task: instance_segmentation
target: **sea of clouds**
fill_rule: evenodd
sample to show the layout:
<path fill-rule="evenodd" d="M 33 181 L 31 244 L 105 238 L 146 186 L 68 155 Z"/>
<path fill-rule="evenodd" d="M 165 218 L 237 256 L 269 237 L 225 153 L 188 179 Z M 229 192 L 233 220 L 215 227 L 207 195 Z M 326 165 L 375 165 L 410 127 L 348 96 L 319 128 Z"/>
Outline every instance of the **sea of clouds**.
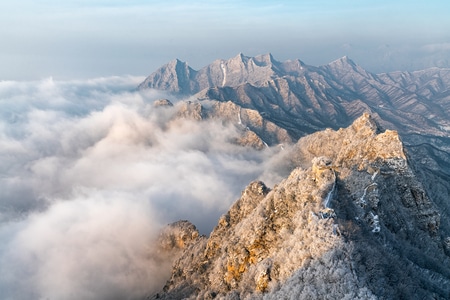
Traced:
<path fill-rule="evenodd" d="M 203 234 L 209 234 L 219 218 L 240 195 L 241 190 L 252 180 L 263 179 L 270 185 L 278 181 L 279 163 L 279 149 L 256 150 L 239 146 L 229 142 L 239 134 L 235 127 L 215 121 L 198 122 L 173 117 L 177 108 L 153 108 L 155 99 L 168 98 L 175 102 L 184 101 L 156 91 L 136 91 L 135 87 L 144 79 L 139 77 L 111 77 L 80 81 L 57 81 L 50 79 L 28 82 L 2 81 L 0 86 L 0 288 L 2 299 L 137 299 L 161 289 L 170 274 L 170 264 L 156 255 L 155 245 L 160 229 L 167 224 L 182 219 L 188 219 L 198 227 Z"/>

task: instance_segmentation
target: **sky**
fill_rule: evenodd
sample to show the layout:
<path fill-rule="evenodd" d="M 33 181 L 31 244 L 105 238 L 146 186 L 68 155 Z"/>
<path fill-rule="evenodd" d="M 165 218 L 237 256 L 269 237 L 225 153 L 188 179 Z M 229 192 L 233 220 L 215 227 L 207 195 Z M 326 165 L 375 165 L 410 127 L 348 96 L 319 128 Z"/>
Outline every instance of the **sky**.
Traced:
<path fill-rule="evenodd" d="M 188 62 L 194 69 L 198 69 L 219 58 L 224 59 L 230 58 L 241 52 L 249 56 L 272 53 L 277 60 L 300 59 L 309 65 L 322 65 L 346 55 L 369 71 L 376 73 L 397 70 L 414 70 L 437 66 L 450 67 L 450 2 L 443 0 L 419 1 L 353 0 L 261 1 L 211 0 L 191 1 L 167 0 L 163 1 L 141 0 L 40 0 L 5 0 L 0 2 L 0 80 L 31 80 L 52 77 L 62 80 L 124 75 L 147 76 L 162 65 L 175 58 Z"/>

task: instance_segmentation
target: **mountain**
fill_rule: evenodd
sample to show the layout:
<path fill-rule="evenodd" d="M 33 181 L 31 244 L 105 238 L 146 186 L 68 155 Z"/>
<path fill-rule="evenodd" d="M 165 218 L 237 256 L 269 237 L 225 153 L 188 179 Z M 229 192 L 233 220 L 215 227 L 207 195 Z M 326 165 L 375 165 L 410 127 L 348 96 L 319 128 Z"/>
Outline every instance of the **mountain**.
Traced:
<path fill-rule="evenodd" d="M 403 133 L 425 133 L 442 137 L 447 137 L 450 130 L 450 123 L 448 119 L 450 90 L 450 69 L 431 69 L 415 72 L 398 72 L 376 75 L 366 71 L 347 57 L 344 57 L 324 66 L 316 67 L 306 65 L 299 60 L 280 62 L 276 61 L 271 54 L 249 57 L 240 54 L 228 60 L 217 60 L 198 71 L 193 70 L 185 63 L 175 60 L 157 70 L 139 85 L 140 89 L 153 88 L 186 95 L 197 94 L 197 98 L 224 101 L 228 100 L 246 108 L 256 109 L 267 114 L 266 118 L 276 123 L 281 122 L 295 139 L 304 135 L 327 127 L 336 128 L 347 126 L 365 111 L 370 111 L 383 127 L 396 129 Z"/>
<path fill-rule="evenodd" d="M 442 196 L 450 193 L 447 183 L 450 179 L 450 116 L 450 69 L 441 69 L 435 68 L 413 72 L 396 72 L 381 74 L 373 74 L 365 70 L 346 56 L 321 67 L 308 66 L 299 60 L 278 62 L 269 54 L 252 57 L 240 54 L 228 60 L 217 60 L 197 72 L 178 60 L 173 61 L 154 72 L 138 87 L 141 89 L 154 88 L 185 95 L 195 95 L 201 105 L 207 101 L 232 103 L 238 107 L 256 112 L 263 120 L 286 131 L 291 140 L 295 141 L 302 136 L 327 128 L 335 129 L 347 126 L 364 112 L 370 113 L 381 127 L 397 130 L 406 146 L 421 175 L 426 181 L 427 188 L 445 212 L 450 211 L 447 198 Z M 278 140 L 266 137 L 268 145 L 283 143 L 290 139 Z M 264 134 L 263 130 L 253 130 L 261 138 Z M 239 119 L 235 117 L 234 122 L 239 124 Z"/>
<path fill-rule="evenodd" d="M 235 57 L 228 60 L 217 60 L 198 71 L 193 70 L 184 63 L 176 60 L 162 67 L 150 75 L 139 87 L 140 89 L 153 88 L 184 95 L 194 95 L 200 106 L 206 102 L 232 103 L 238 107 L 257 112 L 262 118 L 263 122 L 268 122 L 286 131 L 290 139 L 294 141 L 305 135 L 328 128 L 338 129 L 349 125 L 364 112 L 370 113 L 380 126 L 398 131 L 429 192 L 442 209 L 449 215 L 450 209 L 446 195 L 450 194 L 450 155 L 450 69 L 435 68 L 413 72 L 396 72 L 381 74 L 373 74 L 365 70 L 346 56 L 323 66 L 309 66 L 298 60 L 279 62 L 270 54 L 248 57 L 240 53 Z M 287 142 L 287 138 L 277 141 L 272 138 L 265 142 L 269 145 L 273 145 Z M 254 131 L 259 136 L 264 136 L 264 131 Z M 235 117 L 233 122 L 239 123 L 239 119 Z"/>
<path fill-rule="evenodd" d="M 369 114 L 365 114 L 346 129 L 321 131 L 300 139 L 287 155 L 293 162 L 292 173 L 272 189 L 257 181 L 250 183 L 227 213 L 223 215 L 209 237 L 199 236 L 195 230 L 181 230 L 170 238 L 185 246 L 173 266 L 172 276 L 162 291 L 150 299 L 248 299 L 347 299 L 447 299 L 450 295 L 450 236 L 443 238 L 440 226 L 441 216 L 411 168 L 397 132 L 388 130 L 382 133 Z"/>
<path fill-rule="evenodd" d="M 239 54 L 228 60 L 218 60 L 197 71 L 177 59 L 151 74 L 138 88 L 164 90 L 190 99 L 178 105 L 178 117 L 198 119 L 218 118 L 235 125 L 243 133 L 238 143 L 260 149 L 278 144 L 293 145 L 286 148 L 285 163 L 293 166 L 292 174 L 272 189 L 259 182 L 251 183 L 241 197 L 221 220 L 209 238 L 198 236 L 181 250 L 170 281 L 158 296 L 167 299 L 182 297 L 239 299 L 244 297 L 287 298 L 306 298 L 323 294 L 323 298 L 395 299 L 405 297 L 409 299 L 424 298 L 449 299 L 450 213 L 450 70 L 435 68 L 413 72 L 369 73 L 346 56 L 323 66 L 309 66 L 298 60 L 278 62 L 269 54 L 252 57 Z M 281 210 L 289 216 L 277 218 Z"/>
<path fill-rule="evenodd" d="M 282 76 L 286 74 L 298 75 L 301 69 L 304 64 L 299 60 L 282 63 L 275 60 L 271 54 L 256 56 L 258 57 L 248 57 L 240 53 L 235 57 L 228 60 L 215 60 L 214 62 L 198 71 L 192 69 L 187 64 L 176 59 L 163 66 L 149 76 L 139 86 L 140 89 L 150 88 L 190 95 L 211 87 L 237 86 L 246 83 L 257 85 L 265 82 L 269 78 Z"/>

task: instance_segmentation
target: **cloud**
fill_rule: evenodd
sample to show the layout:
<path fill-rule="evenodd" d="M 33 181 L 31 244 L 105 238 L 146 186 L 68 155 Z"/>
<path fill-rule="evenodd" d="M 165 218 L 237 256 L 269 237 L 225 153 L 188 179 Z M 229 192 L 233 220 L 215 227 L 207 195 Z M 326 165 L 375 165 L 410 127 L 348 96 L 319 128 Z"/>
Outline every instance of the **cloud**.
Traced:
<path fill-rule="evenodd" d="M 422 49 L 425 52 L 429 53 L 442 52 L 446 52 L 450 51 L 450 43 L 436 43 L 432 44 L 428 44 L 423 46 Z"/>
<path fill-rule="evenodd" d="M 156 220 L 148 204 L 141 199 L 130 199 L 129 195 L 118 193 L 109 193 L 101 191 L 83 191 L 69 201 L 55 203 L 44 213 L 32 214 L 18 226 L 3 228 L 3 232 L 9 231 L 9 241 L 2 236 L 4 245 L 0 262 L 4 271 L 0 277 L 1 287 L 3 295 L 11 299 L 134 299 L 145 294 L 150 289 L 160 288 L 168 274 L 168 266 L 152 258 L 154 249 L 150 248 L 157 233 Z"/>
<path fill-rule="evenodd" d="M 238 134 L 235 128 L 216 121 L 197 122 L 174 118 L 175 108 L 154 109 L 153 100 L 169 96 L 155 91 L 137 92 L 133 89 L 142 78 L 130 77 L 112 77 L 81 81 L 56 81 L 49 79 L 32 82 L 0 82 L 0 269 L 5 270 L 0 277 L 0 289 L 6 299 L 50 298 L 55 299 L 132 299 L 141 297 L 162 287 L 170 272 L 170 260 L 161 260 L 154 245 L 158 232 L 165 224 L 181 219 L 188 219 L 198 226 L 202 233 L 208 233 L 248 183 L 256 178 L 265 178 L 268 184 L 275 183 L 288 166 L 281 164 L 277 149 L 262 151 L 241 147 L 229 142 Z"/>

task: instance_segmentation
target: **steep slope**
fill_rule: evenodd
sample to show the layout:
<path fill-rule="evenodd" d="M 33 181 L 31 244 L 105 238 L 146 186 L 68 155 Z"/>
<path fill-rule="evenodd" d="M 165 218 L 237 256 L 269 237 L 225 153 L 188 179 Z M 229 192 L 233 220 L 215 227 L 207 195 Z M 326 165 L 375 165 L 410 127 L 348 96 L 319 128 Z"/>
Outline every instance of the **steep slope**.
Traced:
<path fill-rule="evenodd" d="M 211 299 L 215 298 L 234 299 L 318 299 L 421 299 L 425 298 L 446 299 L 450 296 L 450 233 L 440 227 L 440 214 L 427 195 L 410 165 L 397 131 L 381 132 L 372 118 L 366 113 L 346 129 L 321 131 L 300 139 L 292 149 L 286 151 L 286 159 L 292 163 L 293 169 L 289 176 L 271 189 L 258 181 L 252 182 L 243 192 L 241 197 L 219 221 L 209 238 L 196 236 L 174 264 L 171 278 L 162 291 L 150 299 Z"/>

